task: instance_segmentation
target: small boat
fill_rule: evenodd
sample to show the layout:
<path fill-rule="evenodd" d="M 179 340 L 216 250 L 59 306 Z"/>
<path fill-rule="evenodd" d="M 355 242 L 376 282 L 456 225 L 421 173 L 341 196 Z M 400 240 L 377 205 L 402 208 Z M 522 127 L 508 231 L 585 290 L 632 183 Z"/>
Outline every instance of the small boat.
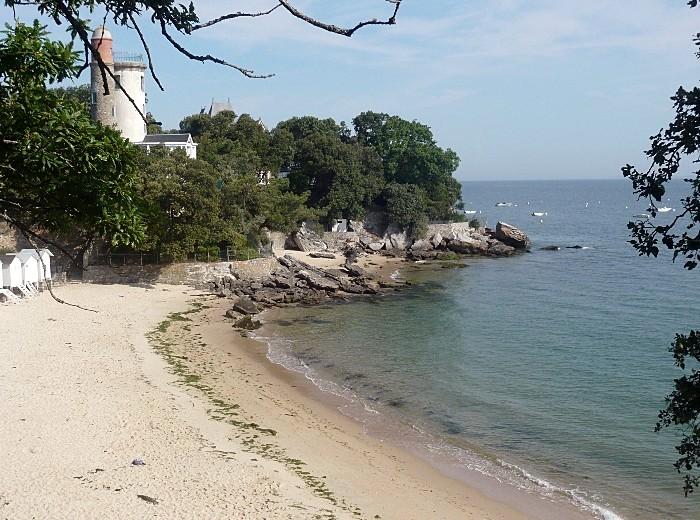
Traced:
<path fill-rule="evenodd" d="M 634 214 L 633 217 L 636 218 L 649 218 L 650 215 L 646 213 L 641 213 L 639 214 Z"/>
<path fill-rule="evenodd" d="M 496 207 L 512 207 L 514 203 L 510 202 L 500 202 L 495 204 Z"/>
<path fill-rule="evenodd" d="M 532 211 L 531 216 L 539 217 L 546 216 L 549 214 L 546 212 L 533 212 Z"/>
<path fill-rule="evenodd" d="M 473 215 L 477 213 L 477 211 L 475 210 L 464 210 L 464 214 L 467 215 Z"/>
<path fill-rule="evenodd" d="M 663 206 L 665 207 L 658 208 L 658 212 L 660 213 L 664 213 L 669 212 L 673 210 L 673 208 L 667 206 Z"/>

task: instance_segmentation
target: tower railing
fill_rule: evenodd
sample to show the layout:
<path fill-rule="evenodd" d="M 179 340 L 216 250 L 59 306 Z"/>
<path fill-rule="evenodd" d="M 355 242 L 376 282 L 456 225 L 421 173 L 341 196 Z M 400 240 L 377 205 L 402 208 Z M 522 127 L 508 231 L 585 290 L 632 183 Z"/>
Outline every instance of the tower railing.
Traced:
<path fill-rule="evenodd" d="M 126 52 L 122 51 L 118 51 L 113 53 L 113 58 L 114 62 L 122 62 L 143 63 L 144 61 L 143 54 L 138 53 Z"/>

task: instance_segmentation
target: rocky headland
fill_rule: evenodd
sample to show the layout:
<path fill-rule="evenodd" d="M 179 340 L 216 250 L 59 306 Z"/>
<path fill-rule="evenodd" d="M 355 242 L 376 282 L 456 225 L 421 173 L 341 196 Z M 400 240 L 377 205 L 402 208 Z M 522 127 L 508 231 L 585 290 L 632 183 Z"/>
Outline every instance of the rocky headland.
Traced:
<path fill-rule="evenodd" d="M 405 262 L 418 261 L 422 262 L 431 261 L 442 262 L 477 256 L 501 257 L 514 255 L 527 250 L 530 244 L 527 235 L 515 227 L 499 222 L 494 230 L 481 227 L 470 227 L 467 222 L 429 225 L 425 238 L 409 239 L 404 231 L 390 224 L 380 235 L 356 224 L 354 232 L 317 234 L 304 226 L 286 239 L 286 248 L 295 248 L 294 254 L 288 252 L 277 257 L 277 266 L 264 278 L 251 279 L 239 273 L 231 266 L 230 272 L 208 282 L 207 288 L 221 298 L 232 298 L 232 304 L 226 315 L 234 322 L 234 327 L 242 329 L 255 329 L 261 325 L 255 316 L 266 309 L 294 305 L 313 305 L 332 300 L 346 301 L 354 297 L 398 290 L 409 283 L 397 277 L 388 275 L 373 267 L 372 259 L 382 257 Z M 365 268 L 359 265 L 358 259 L 364 259 Z"/>

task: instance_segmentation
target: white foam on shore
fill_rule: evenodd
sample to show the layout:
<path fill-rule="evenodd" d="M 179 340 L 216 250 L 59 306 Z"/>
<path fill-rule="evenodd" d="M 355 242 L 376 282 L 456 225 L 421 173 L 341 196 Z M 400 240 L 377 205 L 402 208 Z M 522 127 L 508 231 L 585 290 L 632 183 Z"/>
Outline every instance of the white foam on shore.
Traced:
<path fill-rule="evenodd" d="M 413 435 L 396 436 L 399 444 L 414 444 L 434 454 L 445 456 L 457 462 L 458 466 L 469 471 L 476 472 L 501 484 L 506 484 L 529 493 L 534 493 L 553 502 L 560 501 L 568 502 L 578 509 L 592 514 L 600 520 L 625 520 L 620 515 L 590 499 L 585 492 L 575 489 L 566 489 L 534 475 L 519 466 L 499 459 L 491 460 L 470 450 L 450 444 L 415 424 L 408 426 Z M 296 355 L 293 349 L 294 341 L 280 336 L 271 337 L 249 333 L 254 339 L 265 342 L 268 348 L 266 356 L 269 361 L 301 375 L 320 390 L 343 400 L 348 405 L 337 408 L 340 412 L 364 425 L 367 432 L 371 416 L 382 416 L 381 412 L 370 406 L 368 401 L 360 397 L 351 389 L 320 377 L 316 371 Z"/>

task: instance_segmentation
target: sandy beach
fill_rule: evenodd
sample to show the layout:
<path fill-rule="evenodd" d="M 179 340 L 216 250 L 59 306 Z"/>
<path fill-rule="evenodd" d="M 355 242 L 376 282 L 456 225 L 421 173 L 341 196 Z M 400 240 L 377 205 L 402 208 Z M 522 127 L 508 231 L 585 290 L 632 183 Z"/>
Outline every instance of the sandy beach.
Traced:
<path fill-rule="evenodd" d="M 46 294 L 18 305 L 2 307 L 0 383 L 4 419 L 0 423 L 0 445 L 6 465 L 0 476 L 0 518 L 276 518 L 517 519 L 529 516 L 442 474 L 414 456 L 364 434 L 360 426 L 316 400 L 302 382 L 265 360 L 263 344 L 240 336 L 223 317 L 226 301 L 178 286 L 130 286 L 77 284 L 60 288 L 60 296 L 99 312 L 89 312 L 56 303 Z"/>

